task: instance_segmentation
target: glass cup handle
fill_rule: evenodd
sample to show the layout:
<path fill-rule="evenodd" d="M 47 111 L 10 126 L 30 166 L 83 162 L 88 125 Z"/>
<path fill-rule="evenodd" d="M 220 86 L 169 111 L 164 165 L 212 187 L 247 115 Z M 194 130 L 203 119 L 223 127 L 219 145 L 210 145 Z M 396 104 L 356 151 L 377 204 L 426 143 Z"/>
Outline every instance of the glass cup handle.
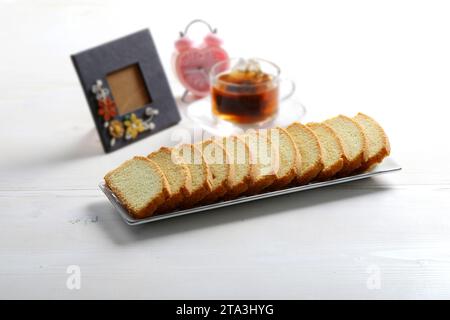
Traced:
<path fill-rule="evenodd" d="M 284 78 L 280 79 L 280 101 L 284 101 L 288 99 L 295 93 L 296 87 L 295 82 L 292 80 Z M 288 83 L 289 85 L 289 90 L 286 92 L 284 92 L 283 87 L 282 89 L 284 83 Z"/>

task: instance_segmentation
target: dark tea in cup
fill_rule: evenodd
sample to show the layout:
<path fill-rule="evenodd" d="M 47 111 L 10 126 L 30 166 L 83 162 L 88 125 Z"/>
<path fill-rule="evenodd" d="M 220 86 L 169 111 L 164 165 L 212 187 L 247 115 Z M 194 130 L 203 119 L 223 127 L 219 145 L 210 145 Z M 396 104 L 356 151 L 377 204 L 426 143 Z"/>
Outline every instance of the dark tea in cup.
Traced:
<path fill-rule="evenodd" d="M 222 61 L 212 69 L 211 79 L 212 83 L 211 89 L 212 111 L 215 116 L 221 119 L 242 124 L 261 123 L 269 120 L 275 116 L 278 110 L 279 98 L 278 80 L 279 70 L 274 64 L 263 60 L 248 60 L 239 59 L 234 66 L 226 65 Z M 264 69 L 263 64 L 268 64 Z"/>

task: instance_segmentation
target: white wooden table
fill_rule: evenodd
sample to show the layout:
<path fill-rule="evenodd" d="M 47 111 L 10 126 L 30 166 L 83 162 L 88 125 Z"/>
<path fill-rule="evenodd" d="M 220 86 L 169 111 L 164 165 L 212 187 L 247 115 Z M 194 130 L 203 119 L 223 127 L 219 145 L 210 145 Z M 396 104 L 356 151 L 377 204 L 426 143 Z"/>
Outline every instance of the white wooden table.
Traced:
<path fill-rule="evenodd" d="M 228 1 L 219 11 L 215 2 L 182 1 L 153 4 L 149 1 L 0 1 L 0 291 L 0 298 L 375 298 L 450 298 L 450 153 L 449 149 L 450 81 L 449 4 L 443 1 L 382 1 L 258 2 Z M 183 92 L 170 70 L 170 57 L 177 32 L 191 19 L 199 17 L 211 21 L 220 31 L 232 56 L 260 56 L 277 62 L 298 85 L 297 95 L 309 109 L 305 121 L 318 120 L 340 113 L 366 112 L 382 122 L 391 139 L 393 158 L 403 166 L 403 171 L 392 175 L 218 210 L 137 227 L 126 226 L 97 187 L 104 173 L 136 154 L 146 154 L 162 145 L 170 145 L 172 128 L 107 156 L 103 153 L 85 100 L 69 57 L 73 53 L 146 27 L 151 29 L 175 94 Z M 67 286 L 68 266 L 77 265 L 81 274 L 81 288 L 70 290 Z M 192 125 L 185 120 L 179 125 L 189 129 Z M 236 23 L 244 14 L 246 23 Z"/>

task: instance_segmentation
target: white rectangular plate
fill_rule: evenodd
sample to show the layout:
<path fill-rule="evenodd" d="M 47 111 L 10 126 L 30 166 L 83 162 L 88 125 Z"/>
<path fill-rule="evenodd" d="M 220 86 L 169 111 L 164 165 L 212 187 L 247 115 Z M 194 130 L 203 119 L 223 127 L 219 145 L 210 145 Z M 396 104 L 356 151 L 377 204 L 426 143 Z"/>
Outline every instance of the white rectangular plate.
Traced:
<path fill-rule="evenodd" d="M 250 196 L 246 196 L 231 200 L 219 202 L 212 204 L 172 212 L 141 219 L 137 219 L 129 215 L 127 211 L 103 181 L 99 185 L 100 188 L 116 209 L 125 222 L 130 225 L 137 225 L 180 216 L 213 209 L 257 200 L 276 196 L 295 192 L 324 187 L 348 182 L 367 178 L 378 175 L 401 170 L 401 168 L 392 158 L 387 158 L 380 164 L 373 169 L 373 170 L 356 175 L 322 182 L 316 182 L 301 186 L 292 187 L 280 190 Z"/>

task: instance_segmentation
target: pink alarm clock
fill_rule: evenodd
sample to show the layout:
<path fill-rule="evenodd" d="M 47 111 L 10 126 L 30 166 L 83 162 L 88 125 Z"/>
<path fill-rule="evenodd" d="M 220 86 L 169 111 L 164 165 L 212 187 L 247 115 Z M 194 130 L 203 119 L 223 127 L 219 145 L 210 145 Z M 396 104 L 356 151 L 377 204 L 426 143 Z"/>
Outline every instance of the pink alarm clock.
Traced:
<path fill-rule="evenodd" d="M 197 97 L 204 97 L 208 95 L 210 90 L 209 70 L 218 62 L 228 60 L 228 54 L 222 47 L 222 41 L 217 35 L 217 29 L 212 29 L 208 23 L 202 20 L 197 19 L 189 23 L 186 27 L 184 32 L 180 32 L 180 37 L 175 43 L 175 51 L 173 57 L 173 66 L 176 74 L 180 82 L 186 89 L 183 98 L 190 92 Z M 192 40 L 187 37 L 187 33 L 190 26 L 195 23 L 203 23 L 209 28 L 210 32 L 204 37 L 203 41 L 200 45 L 194 46 Z"/>

